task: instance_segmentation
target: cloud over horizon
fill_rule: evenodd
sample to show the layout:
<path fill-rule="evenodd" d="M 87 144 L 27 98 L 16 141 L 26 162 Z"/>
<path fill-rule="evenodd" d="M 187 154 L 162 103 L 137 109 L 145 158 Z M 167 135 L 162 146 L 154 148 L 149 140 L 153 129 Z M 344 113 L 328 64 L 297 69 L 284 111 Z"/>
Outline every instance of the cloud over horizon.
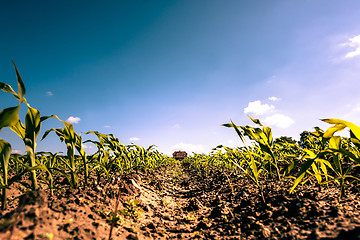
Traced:
<path fill-rule="evenodd" d="M 133 141 L 139 141 L 141 139 L 137 137 L 132 137 L 128 140 Z"/>
<path fill-rule="evenodd" d="M 291 118 L 285 115 L 281 114 L 275 114 L 270 116 L 269 116 L 264 119 L 263 122 L 268 125 L 271 126 L 275 126 L 281 128 L 288 128 L 292 125 L 293 125 L 295 121 Z"/>
<path fill-rule="evenodd" d="M 274 96 L 272 97 L 267 98 L 272 101 L 279 101 L 282 99 Z"/>
<path fill-rule="evenodd" d="M 94 146 L 90 145 L 83 144 L 83 149 L 94 149 Z"/>
<path fill-rule="evenodd" d="M 81 119 L 79 117 L 75 117 L 71 116 L 65 121 L 71 123 L 71 124 L 75 124 L 79 123 Z"/>
<path fill-rule="evenodd" d="M 262 117 L 260 121 L 272 127 L 276 127 L 284 129 L 290 127 L 295 121 L 291 118 L 290 117 L 283 114 L 277 113 L 278 111 L 275 106 L 276 105 L 262 104 L 260 100 L 255 100 L 257 101 L 249 102 L 248 107 L 244 108 L 244 113 L 254 113 L 257 115 L 261 115 Z M 277 102 L 281 100 L 280 98 L 273 96 L 274 97 L 269 97 L 268 99 L 274 102 Z"/>
<path fill-rule="evenodd" d="M 349 41 L 345 43 L 344 42 L 343 46 L 347 46 L 352 48 L 353 50 L 349 52 L 345 55 L 345 58 L 352 58 L 357 56 L 360 55 L 360 35 L 358 35 L 356 36 L 347 40 Z"/>
<path fill-rule="evenodd" d="M 11 152 L 11 154 L 24 154 L 24 151 L 15 149 L 12 149 Z"/>
<path fill-rule="evenodd" d="M 262 104 L 260 100 L 255 100 L 257 101 L 249 102 L 248 107 L 245 108 L 244 111 L 245 114 L 249 113 L 253 113 L 257 115 L 263 115 L 275 109 L 275 106 L 266 104 Z"/>

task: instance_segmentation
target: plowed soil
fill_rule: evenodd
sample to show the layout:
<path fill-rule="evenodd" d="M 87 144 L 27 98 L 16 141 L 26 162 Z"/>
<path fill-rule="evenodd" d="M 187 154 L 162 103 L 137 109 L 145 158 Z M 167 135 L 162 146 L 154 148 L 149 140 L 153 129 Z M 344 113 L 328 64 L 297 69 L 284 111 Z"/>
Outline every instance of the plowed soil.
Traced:
<path fill-rule="evenodd" d="M 93 178 L 88 186 L 73 190 L 56 190 L 52 196 L 47 189 L 22 193 L 23 188 L 14 186 L 9 191 L 9 206 L 0 216 L 0 239 L 109 239 L 110 234 L 112 239 L 360 239 L 360 225 L 359 210 L 360 206 L 359 189 L 356 185 L 346 190 L 346 196 L 338 201 L 338 189 L 333 185 L 319 187 L 314 183 L 299 186 L 294 194 L 288 195 L 294 180 L 279 181 L 267 179 L 264 183 L 265 204 L 261 199 L 257 188 L 249 180 L 229 172 L 213 169 L 206 173 L 197 171 L 184 164 L 147 171 L 140 171 L 98 182 Z"/>

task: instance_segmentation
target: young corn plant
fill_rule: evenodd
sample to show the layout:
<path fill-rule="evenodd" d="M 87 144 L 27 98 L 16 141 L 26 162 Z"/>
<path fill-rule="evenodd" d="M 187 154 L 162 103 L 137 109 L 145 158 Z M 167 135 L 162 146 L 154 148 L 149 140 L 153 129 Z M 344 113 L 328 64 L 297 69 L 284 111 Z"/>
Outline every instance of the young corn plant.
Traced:
<path fill-rule="evenodd" d="M 0 177 L 2 192 L 2 200 L 1 198 L 2 206 L 2 210 L 5 210 L 6 206 L 7 197 L 8 179 L 8 169 L 9 161 L 11 153 L 11 144 L 6 141 L 2 139 L 0 139 L 0 159 L 2 175 Z M 0 112 L 0 130 L 1 132 L 1 128 L 10 126 L 16 122 L 16 118 L 14 122 L 8 121 L 8 120 L 14 110 L 7 108 L 1 111 Z M 17 115 L 17 119 L 19 117 L 16 113 L 15 119 Z"/>
<path fill-rule="evenodd" d="M 74 130 L 72 124 L 64 121 L 60 119 L 55 115 L 52 116 L 52 117 L 62 122 L 66 126 L 62 129 L 57 129 L 53 128 L 45 132 L 41 140 L 43 140 L 50 132 L 54 131 L 63 143 L 64 140 L 67 148 L 67 153 L 68 161 L 64 161 L 64 163 L 68 168 L 70 171 L 70 175 L 71 179 L 70 184 L 72 188 L 77 189 L 79 186 L 79 180 L 75 163 L 75 153 L 76 145 L 78 142 L 78 136 Z M 66 178 L 68 178 L 67 174 L 63 171 L 59 170 Z"/>
<path fill-rule="evenodd" d="M 6 210 L 5 209 L 7 205 L 7 188 L 9 187 L 8 184 L 8 168 L 9 160 L 11 152 L 11 145 L 7 142 L 4 140 L 0 139 L 0 157 L 1 165 L 2 175 L 0 179 L 1 180 L 2 196 L 1 200 L 2 206 L 2 210 Z M 1 122 L 1 117 L 0 120 Z"/>
<path fill-rule="evenodd" d="M 273 142 L 272 131 L 270 127 L 263 126 L 259 120 L 258 119 L 254 119 L 249 116 L 250 119 L 256 124 L 262 127 L 262 129 L 260 128 L 253 128 L 248 126 L 244 127 L 243 128 L 245 135 L 249 137 L 250 139 L 255 140 L 258 144 L 261 150 L 260 153 L 263 153 L 258 157 L 266 160 L 267 169 L 271 177 L 272 171 L 272 166 L 274 166 L 276 171 L 276 176 L 277 176 L 279 180 L 281 180 L 281 176 L 277 158 L 276 157 L 273 151 L 274 147 L 273 146 Z"/>
<path fill-rule="evenodd" d="M 286 162 L 287 166 L 283 171 L 282 174 L 283 177 L 289 177 L 291 170 L 293 170 L 297 165 L 300 161 L 299 162 L 299 157 L 302 153 L 300 148 L 296 141 L 291 138 L 287 137 L 281 137 L 275 139 L 273 147 L 274 154 L 276 158 L 285 162 Z"/>
<path fill-rule="evenodd" d="M 0 111 L 0 130 L 5 127 L 11 127 L 15 125 L 19 120 L 19 112 L 21 103 L 24 101 L 25 89 L 24 85 L 21 78 L 14 61 L 13 62 L 17 76 L 18 92 L 17 94 L 10 85 L 6 84 L 7 83 L 0 82 L 0 89 L 5 92 L 13 94 L 19 101 L 18 106 L 12 107 L 7 108 Z M 2 210 L 6 209 L 7 195 L 7 188 L 9 187 L 8 182 L 8 169 L 9 161 L 11 153 L 11 145 L 6 141 L 0 138 L 0 159 L 2 175 L 0 176 L 2 192 L 2 196 L 1 200 L 2 204 Z"/>
<path fill-rule="evenodd" d="M 145 168 L 147 169 L 151 169 L 157 167 L 159 164 L 160 166 L 160 161 L 161 161 L 163 157 L 162 156 L 155 148 L 156 147 L 155 145 L 151 145 L 146 149 L 145 150 L 145 156 L 146 164 Z"/>
<path fill-rule="evenodd" d="M 267 166 L 267 170 L 271 177 L 272 173 L 272 167 L 275 167 L 276 175 L 280 181 L 281 177 L 280 170 L 278 164 L 278 160 L 275 155 L 273 151 L 273 142 L 272 131 L 270 127 L 263 126 L 259 119 L 254 119 L 249 116 L 252 122 L 262 127 L 263 128 L 256 128 L 248 126 L 240 126 L 243 132 L 243 135 L 248 137 L 250 140 L 254 140 L 257 143 L 261 150 L 257 156 L 260 159 L 264 161 L 261 165 Z"/>
<path fill-rule="evenodd" d="M 153 145 L 149 146 L 146 150 L 144 147 L 132 144 L 127 146 L 126 147 L 127 152 L 129 152 L 132 160 L 130 161 L 131 163 L 131 167 L 129 167 L 133 170 L 137 170 L 145 168 L 151 168 L 155 167 L 156 161 L 156 159 L 160 156 L 158 156 L 153 152 L 152 151 L 155 145 Z"/>
<path fill-rule="evenodd" d="M 39 187 L 37 181 L 36 170 L 40 168 L 37 166 L 36 161 L 35 153 L 37 144 L 36 143 L 37 138 L 40 132 L 42 122 L 51 116 L 40 117 L 40 113 L 37 109 L 30 107 L 27 103 L 28 107 L 28 111 L 25 118 L 25 125 L 18 121 L 16 125 L 11 126 L 11 130 L 17 134 L 23 141 L 25 145 L 27 153 L 28 163 L 28 169 L 31 175 L 32 187 L 33 190 L 37 190 Z"/>
<path fill-rule="evenodd" d="M 48 187 L 49 187 L 51 196 L 53 195 L 53 190 L 55 189 L 53 177 L 53 172 L 58 170 L 57 169 L 56 164 L 59 159 L 57 156 L 60 152 L 53 153 L 49 152 L 39 152 L 36 154 L 40 156 L 41 157 L 37 159 L 40 163 L 39 165 L 43 166 L 43 169 L 45 169 L 46 176 L 45 177 L 41 175 L 40 176 L 43 180 L 43 181 L 47 183 Z"/>
<path fill-rule="evenodd" d="M 327 182 L 335 182 L 340 188 L 339 198 L 341 199 L 345 194 L 345 189 L 346 179 L 355 179 L 356 181 L 360 181 L 360 179 L 350 174 L 351 171 L 355 165 L 351 165 L 345 168 L 344 161 L 346 157 L 347 156 L 341 153 L 346 151 L 341 145 L 341 137 L 339 136 L 332 136 L 329 141 L 329 148 L 328 150 L 331 155 L 328 159 L 328 163 L 327 166 L 335 173 L 335 177 L 330 177 L 331 179 Z M 358 155 L 356 158 L 359 159 Z"/>
<path fill-rule="evenodd" d="M 330 124 L 334 124 L 334 126 L 329 128 L 325 133 L 318 128 L 316 128 L 316 132 L 312 134 L 318 137 L 318 141 L 308 141 L 309 145 L 313 147 L 313 150 L 308 149 L 304 149 L 311 157 L 302 166 L 300 171 L 290 192 L 291 193 L 300 182 L 310 167 L 316 168 L 316 163 L 322 162 L 319 169 L 314 175 L 319 179 L 321 175 L 326 177 L 326 181 L 319 184 L 326 184 L 330 182 L 335 182 L 340 188 L 339 198 L 342 198 L 345 194 L 345 189 L 346 179 L 352 179 L 360 182 L 360 179 L 350 174 L 351 170 L 360 164 L 360 155 L 358 150 L 360 147 L 360 128 L 354 124 L 340 119 L 324 119 L 321 120 Z M 340 136 L 334 136 L 334 133 L 341 131 L 347 127 L 350 128 L 350 141 L 357 149 L 354 150 L 349 144 L 347 148 L 342 147 L 342 141 Z M 351 159 L 354 163 L 346 168 L 343 163 L 345 158 Z M 331 169 L 335 176 L 329 175 L 327 172 L 327 168 Z"/>
<path fill-rule="evenodd" d="M 87 157 L 86 153 L 83 148 L 82 138 L 81 135 L 79 135 L 75 133 L 76 139 L 75 147 L 79 154 L 80 154 L 83 164 L 84 169 L 84 173 L 85 187 L 88 183 L 88 176 L 89 172 L 88 167 Z"/>
<path fill-rule="evenodd" d="M 104 175 L 106 179 L 110 178 L 111 171 L 113 171 L 116 166 L 116 157 L 113 155 L 111 155 L 109 145 L 113 146 L 112 148 L 116 151 L 117 151 L 114 146 L 114 142 L 113 144 L 108 135 L 95 131 L 90 131 L 84 134 L 94 134 L 100 140 L 98 141 L 87 140 L 84 143 L 90 142 L 96 145 L 98 149 L 96 153 L 94 154 L 92 158 L 94 166 L 91 170 L 96 171 L 97 175 L 98 182 L 100 181 L 100 177 Z M 122 173 L 122 169 L 120 169 L 121 174 Z"/>
<path fill-rule="evenodd" d="M 248 151 L 248 148 L 244 147 L 240 147 L 236 149 L 234 149 L 220 145 L 219 147 L 223 148 L 227 152 L 224 154 L 220 151 L 217 155 L 218 158 L 219 156 L 221 160 L 220 160 L 224 167 L 230 169 L 234 169 L 237 174 L 238 168 L 239 170 L 238 166 L 244 167 L 249 161 L 246 157 L 245 157 Z"/>
<path fill-rule="evenodd" d="M 20 137 L 23 141 L 26 147 L 28 164 L 24 164 L 28 171 L 30 171 L 32 184 L 32 189 L 37 191 L 38 187 L 37 178 L 36 174 L 36 170 L 42 168 L 42 167 L 37 166 L 35 156 L 36 144 L 36 140 L 40 131 L 41 126 L 41 122 L 45 120 L 50 117 L 40 117 L 39 111 L 29 105 L 24 97 L 25 93 L 25 87 L 19 72 L 13 60 L 13 62 L 16 73 L 18 85 L 18 94 L 13 90 L 10 85 L 0 83 L 1 90 L 13 94 L 14 97 L 19 100 L 19 106 L 5 110 L 2 114 L 5 119 L 3 124 L 5 124 Z M 28 107 L 28 111 L 25 118 L 25 125 L 19 120 L 18 113 L 21 103 L 25 103 Z M 7 144 L 3 145 L 7 147 Z"/>
<path fill-rule="evenodd" d="M 324 134 L 324 137 L 330 138 L 329 143 L 329 147 L 328 151 L 332 153 L 332 156 L 329 161 L 328 167 L 334 172 L 336 177 L 331 180 L 339 185 L 340 189 L 340 193 L 339 198 L 345 197 L 345 189 L 346 179 L 352 179 L 356 181 L 360 181 L 360 179 L 350 174 L 351 170 L 355 167 L 360 166 L 360 156 L 359 152 L 360 146 L 360 127 L 350 122 L 338 119 L 322 119 L 322 121 L 330 124 L 334 124 L 334 126 L 329 128 Z M 356 149 L 352 149 L 351 145 L 346 148 L 343 145 L 340 136 L 334 136 L 334 133 L 341 131 L 347 127 L 350 129 L 350 142 L 354 145 Z M 343 162 L 345 158 L 352 160 L 353 164 L 345 168 Z"/>
<path fill-rule="evenodd" d="M 329 183 L 328 178 L 331 177 L 328 173 L 327 168 L 328 163 L 327 156 L 324 155 L 325 151 L 318 154 L 316 154 L 312 151 L 308 149 L 303 150 L 306 152 L 301 158 L 301 161 L 305 159 L 305 163 L 302 165 L 300 170 L 290 191 L 290 195 L 301 181 L 303 185 L 304 184 L 314 177 L 316 181 L 317 181 L 319 189 L 319 191 L 321 191 L 321 187 L 323 184 L 327 184 Z M 324 182 L 323 178 L 324 176 L 325 180 Z"/>
<path fill-rule="evenodd" d="M 259 180 L 260 174 L 261 174 L 263 170 L 262 168 L 258 168 L 257 163 L 254 158 L 254 154 L 250 149 L 247 144 L 245 138 L 243 134 L 240 130 L 237 125 L 235 125 L 232 120 L 231 123 L 227 124 L 223 124 L 223 126 L 228 127 L 233 127 L 243 143 L 247 149 L 243 156 L 244 159 L 248 159 L 249 161 L 247 162 L 248 166 L 246 169 L 235 162 L 234 163 L 239 169 L 245 173 L 258 188 L 261 196 L 261 200 L 265 203 L 266 203 L 263 192 L 263 187 Z M 244 130 L 243 127 L 242 130 Z"/>
<path fill-rule="evenodd" d="M 325 137 L 324 131 L 316 126 L 315 128 L 315 132 L 311 132 L 306 141 L 308 147 L 301 150 L 304 152 L 300 158 L 300 162 L 303 162 L 292 187 L 290 190 L 290 195 L 298 185 L 303 181 L 303 185 L 304 184 L 311 179 L 315 178 L 317 182 L 319 187 L 319 192 L 321 189 L 321 185 L 328 183 L 328 178 L 331 177 L 328 173 L 327 169 L 328 163 L 328 154 L 327 149 L 329 138 Z M 290 168 L 294 164 L 290 164 Z M 305 177 L 307 173 L 309 177 Z M 323 177 L 325 177 L 325 181 L 323 181 Z"/>

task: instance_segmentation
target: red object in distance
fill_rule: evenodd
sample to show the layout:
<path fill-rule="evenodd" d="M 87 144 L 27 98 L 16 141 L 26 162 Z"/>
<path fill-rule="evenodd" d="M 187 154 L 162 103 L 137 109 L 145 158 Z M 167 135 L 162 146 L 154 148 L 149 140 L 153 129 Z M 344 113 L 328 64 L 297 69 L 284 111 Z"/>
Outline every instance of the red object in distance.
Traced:
<path fill-rule="evenodd" d="M 178 159 L 176 160 L 181 159 L 185 159 L 183 158 L 187 157 L 187 153 L 184 151 L 175 151 L 173 154 L 173 158 Z"/>

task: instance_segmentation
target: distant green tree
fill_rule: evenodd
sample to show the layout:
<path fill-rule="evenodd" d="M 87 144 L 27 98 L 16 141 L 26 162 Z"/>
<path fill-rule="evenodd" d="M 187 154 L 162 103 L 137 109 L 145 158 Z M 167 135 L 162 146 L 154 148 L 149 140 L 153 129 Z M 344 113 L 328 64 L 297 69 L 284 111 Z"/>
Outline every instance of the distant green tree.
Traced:
<path fill-rule="evenodd" d="M 318 149 L 320 150 L 326 148 L 328 145 L 328 140 L 327 138 L 323 138 L 324 131 L 320 128 L 318 127 L 314 127 L 315 131 L 314 132 L 304 131 L 300 134 L 300 140 L 298 143 L 299 146 L 303 149 Z"/>
<path fill-rule="evenodd" d="M 292 137 L 282 136 L 283 137 L 276 138 L 274 141 L 274 145 L 277 150 L 278 153 L 282 152 L 281 153 L 280 155 L 283 155 L 282 158 L 286 157 L 284 155 L 284 154 L 286 155 L 297 154 L 299 149 L 300 149 L 298 145 L 296 140 L 292 139 Z"/>
<path fill-rule="evenodd" d="M 274 141 L 274 144 L 279 143 L 277 144 L 286 143 L 290 143 L 295 144 L 298 142 L 295 140 L 291 138 L 293 137 L 282 136 L 278 138 L 277 137 Z"/>
<path fill-rule="evenodd" d="M 312 134 L 308 131 L 304 131 L 300 133 L 300 140 L 298 142 L 298 146 L 299 144 L 300 148 L 305 149 L 311 149 L 311 145 L 308 140 L 311 135 Z"/>

